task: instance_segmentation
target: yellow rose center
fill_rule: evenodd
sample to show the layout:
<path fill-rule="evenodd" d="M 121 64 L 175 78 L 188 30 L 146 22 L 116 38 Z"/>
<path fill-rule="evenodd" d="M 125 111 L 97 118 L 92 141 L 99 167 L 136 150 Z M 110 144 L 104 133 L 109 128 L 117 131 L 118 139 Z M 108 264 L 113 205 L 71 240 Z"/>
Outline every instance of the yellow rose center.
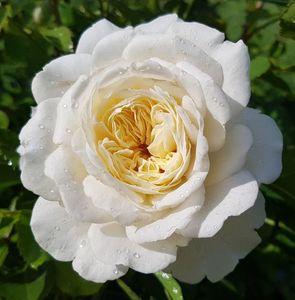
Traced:
<path fill-rule="evenodd" d="M 137 192 L 148 194 L 157 194 L 166 192 L 174 188 L 182 182 L 184 173 L 186 156 L 190 151 L 190 143 L 186 136 L 181 120 L 177 113 L 176 108 L 177 104 L 176 100 L 170 97 L 159 99 L 140 94 L 140 92 L 136 92 L 135 95 L 122 99 L 118 98 L 108 99 L 109 106 L 103 112 L 99 111 L 95 116 L 96 120 L 95 132 L 97 143 L 97 150 L 98 154 L 108 171 L 116 178 Z"/>

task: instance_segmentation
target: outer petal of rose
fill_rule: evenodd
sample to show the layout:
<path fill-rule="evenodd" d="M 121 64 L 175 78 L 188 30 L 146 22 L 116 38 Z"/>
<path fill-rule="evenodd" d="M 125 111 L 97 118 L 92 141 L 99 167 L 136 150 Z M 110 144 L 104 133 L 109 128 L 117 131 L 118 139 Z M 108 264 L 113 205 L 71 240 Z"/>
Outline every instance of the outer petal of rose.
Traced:
<path fill-rule="evenodd" d="M 94 252 L 87 248 L 89 244 L 87 234 L 90 224 L 88 223 L 78 221 L 66 213 L 65 209 L 57 203 L 59 202 L 47 201 L 40 197 L 39 197 L 33 209 L 31 221 L 31 227 L 35 238 L 42 248 L 51 254 L 55 259 L 63 261 L 69 261 L 74 260 L 73 265 L 74 269 L 84 277 L 84 278 L 98 282 L 103 282 L 109 279 L 115 279 L 125 274 L 128 269 L 111 265 L 106 265 L 102 263 L 96 258 Z"/>
<path fill-rule="evenodd" d="M 282 134 L 273 119 L 267 116 L 262 114 L 257 110 L 246 108 L 241 113 L 234 122 L 236 123 L 240 123 L 246 126 L 251 130 L 253 137 L 253 144 L 248 153 L 246 166 L 260 183 L 272 183 L 280 174 L 282 169 L 282 163 L 281 159 L 282 157 L 283 139 Z"/>
<path fill-rule="evenodd" d="M 203 207 L 195 215 L 194 219 L 187 227 L 182 230 L 176 231 L 184 236 L 193 237 L 205 238 L 214 236 L 222 227 L 224 222 L 228 217 L 240 215 L 254 205 L 258 192 L 258 184 L 250 172 L 244 170 L 216 184 L 206 188 L 206 198 Z"/>
<path fill-rule="evenodd" d="M 116 31 L 121 30 L 121 29 L 107 20 L 106 19 L 102 19 L 91 26 L 91 27 L 84 31 L 79 40 L 76 51 L 78 53 L 86 53 L 91 54 L 96 44 L 104 37 Z"/>
<path fill-rule="evenodd" d="M 204 188 L 202 187 L 197 190 L 190 195 L 183 203 L 168 213 L 164 211 L 162 215 L 155 221 L 149 224 L 140 224 L 128 226 L 126 228 L 126 233 L 129 239 L 135 242 L 140 244 L 148 242 L 152 242 L 166 239 L 172 235 L 177 229 L 184 229 L 194 216 L 194 215 L 201 207 L 203 203 L 204 199 Z"/>
<path fill-rule="evenodd" d="M 225 34 L 213 28 L 197 22 L 184 22 L 179 18 L 177 22 L 173 22 L 169 28 L 168 27 L 167 33 L 174 34 L 190 41 L 195 44 L 202 49 L 207 53 L 211 53 L 212 49 L 220 45 L 224 40 Z"/>
<path fill-rule="evenodd" d="M 91 61 L 91 56 L 87 54 L 71 54 L 64 56 L 60 57 L 52 61 L 44 67 L 42 71 L 36 74 L 33 80 L 32 85 L 32 92 L 37 104 L 49 98 L 57 97 L 61 97 L 68 89 L 78 78 L 81 75 L 88 75 L 90 71 Z"/>
<path fill-rule="evenodd" d="M 94 49 L 92 55 L 93 59 L 92 68 L 102 68 L 107 66 L 116 60 L 120 59 L 125 48 L 134 36 L 134 29 L 128 27 L 123 30 L 118 31 L 106 36 L 97 43 Z"/>
<path fill-rule="evenodd" d="M 57 106 L 56 117 L 56 124 L 53 137 L 54 144 L 65 144 L 70 145 L 73 135 L 77 129 L 81 128 L 81 107 L 83 107 L 83 99 L 91 99 L 91 87 L 88 86 L 89 82 L 86 76 L 81 75 L 72 85 L 61 99 Z"/>
<path fill-rule="evenodd" d="M 212 55 L 215 60 L 219 62 L 222 67 L 223 71 L 223 83 L 222 87 L 226 94 L 230 96 L 234 100 L 243 106 L 245 106 L 248 104 L 250 95 L 250 79 L 249 74 L 250 64 L 250 60 L 247 46 L 241 40 L 236 43 L 226 41 L 219 46 L 213 49 Z M 233 106 L 236 108 L 239 106 Z"/>
<path fill-rule="evenodd" d="M 179 20 L 177 15 L 175 14 L 170 14 L 162 16 L 161 16 L 155 19 L 150 22 L 136 26 L 135 29 L 136 32 L 141 33 L 160 33 L 164 32 L 173 24 Z"/>
<path fill-rule="evenodd" d="M 61 200 L 66 210 L 69 214 L 74 216 L 82 221 L 91 222 L 107 222 L 113 219 L 104 211 L 95 207 L 90 199 L 85 195 L 83 185 L 82 183 L 87 174 L 85 169 L 78 157 L 74 154 L 70 148 L 62 146 L 59 146 L 47 159 L 45 163 L 45 173 L 49 177 L 54 180 L 61 194 Z"/>
<path fill-rule="evenodd" d="M 265 219 L 264 202 L 263 194 L 260 194 L 254 206 L 240 216 L 228 218 L 223 227 L 214 237 L 208 238 L 201 238 L 193 239 L 187 247 L 179 248 L 178 253 L 177 261 L 166 269 L 168 272 L 172 272 L 175 277 L 181 281 L 189 283 L 196 283 L 200 281 L 206 276 L 210 281 L 215 282 L 220 280 L 234 269 L 239 260 L 243 258 L 259 244 L 260 239 L 254 228 L 261 227 Z"/>
<path fill-rule="evenodd" d="M 213 59 L 209 56 L 201 49 L 192 44 L 190 41 L 182 39 L 171 34 L 148 34 L 144 35 L 139 35 L 134 37 L 133 39 L 125 49 L 123 53 L 123 58 L 130 61 L 134 61 L 143 60 L 155 57 L 174 63 L 182 61 L 187 61 L 209 75 L 218 84 L 222 84 L 222 70 L 218 62 Z"/>
<path fill-rule="evenodd" d="M 214 118 L 222 124 L 224 124 L 231 118 L 231 113 L 230 106 L 228 102 L 227 96 L 221 88 L 206 72 L 201 70 L 196 66 L 191 63 L 185 62 L 180 62 L 176 65 L 181 69 L 195 77 L 201 85 L 207 107 L 210 112 Z"/>
<path fill-rule="evenodd" d="M 80 223 L 66 213 L 65 209 L 56 202 L 44 200 L 43 198 L 39 197 L 33 209 L 31 221 L 31 227 L 36 240 L 41 246 L 44 249 L 52 255 L 56 259 L 64 261 L 68 261 L 73 260 L 81 241 L 86 238 L 89 227 L 89 223 Z"/>
<path fill-rule="evenodd" d="M 77 251 L 76 256 L 72 264 L 75 271 L 79 273 L 79 275 L 87 280 L 98 282 L 102 283 L 108 280 L 114 280 L 122 276 L 127 273 L 128 267 L 120 265 L 118 266 L 103 264 L 96 255 L 96 254 L 91 247 L 89 241 L 84 240 Z"/>
<path fill-rule="evenodd" d="M 60 198 L 58 190 L 53 180 L 46 176 L 44 172 L 46 158 L 56 149 L 56 145 L 52 141 L 52 137 L 55 124 L 56 109 L 59 99 L 48 99 L 38 105 L 35 112 L 32 117 L 23 128 L 19 137 L 22 145 L 17 149 L 21 156 L 20 158 L 21 178 L 23 185 L 28 189 L 39 195 L 40 195 L 49 200 L 57 200 Z"/>
<path fill-rule="evenodd" d="M 214 184 L 227 178 L 231 176 L 235 173 L 239 171 L 244 167 L 247 157 L 248 151 L 252 145 L 253 141 L 252 135 L 250 130 L 246 127 L 238 124 L 231 127 L 227 132 L 225 143 L 221 150 L 214 152 L 210 154 L 210 170 L 208 175 L 206 179 L 206 185 L 208 186 Z"/>
<path fill-rule="evenodd" d="M 147 243 L 143 245 L 136 244 L 128 239 L 125 233 L 125 228 L 116 223 L 110 223 L 105 225 L 95 224 L 91 225 L 88 236 L 90 240 L 91 246 L 101 261 L 107 264 L 112 264 L 128 266 L 137 271 L 144 273 L 152 273 L 163 269 L 171 263 L 175 261 L 177 248 L 176 246 L 176 242 L 173 237 L 163 241 L 159 241 L 155 243 Z M 107 246 L 107 252 L 106 249 L 106 244 Z"/>
<path fill-rule="evenodd" d="M 115 220 L 122 224 L 129 224 L 133 222 L 138 218 L 140 213 L 139 210 L 132 201 L 125 196 L 119 193 L 119 192 L 104 184 L 89 174 L 83 181 L 84 189 L 86 195 L 91 198 L 94 204 L 97 208 L 102 209 L 106 211 L 113 216 Z"/>
<path fill-rule="evenodd" d="M 223 72 L 223 80 L 222 89 L 236 102 L 237 102 L 243 106 L 246 106 L 249 100 L 250 92 L 249 69 L 249 56 L 247 48 L 243 42 L 241 41 L 234 43 L 228 41 L 224 41 L 224 34 L 215 29 L 214 29 L 202 24 L 194 22 L 184 22 L 180 21 L 176 22 L 171 25 L 167 32 L 168 33 L 174 34 L 190 41 L 205 51 L 210 56 L 214 58 L 221 65 Z"/>

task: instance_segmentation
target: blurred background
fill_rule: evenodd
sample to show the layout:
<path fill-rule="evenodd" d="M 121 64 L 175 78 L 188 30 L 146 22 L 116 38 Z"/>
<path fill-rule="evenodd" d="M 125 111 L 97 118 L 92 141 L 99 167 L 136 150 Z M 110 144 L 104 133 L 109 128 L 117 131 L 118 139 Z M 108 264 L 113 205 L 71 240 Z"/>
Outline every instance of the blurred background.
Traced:
<path fill-rule="evenodd" d="M 14 300 L 63 299 L 133 299 L 217 299 L 295 299 L 295 120 L 295 5 L 293 1 L 275 0 L 262 1 L 246 0 L 111 0 L 92 1 L 88 0 L 47 0 L 43 1 L 25 0 L 0 1 L 0 218 L 0 299 Z M 15 149 L 18 145 L 18 133 L 30 116 L 31 107 L 35 105 L 30 89 L 31 80 L 36 72 L 52 59 L 72 52 L 82 31 L 101 18 L 106 18 L 120 26 L 133 25 L 150 20 L 157 16 L 175 11 L 184 20 L 201 22 L 225 32 L 226 38 L 232 41 L 243 39 L 249 48 L 251 59 L 252 96 L 250 106 L 257 108 L 274 118 L 284 134 L 284 167 L 282 175 L 274 184 L 261 187 L 266 200 L 267 219 L 265 224 L 259 231 L 263 243 L 238 264 L 234 272 L 218 283 L 212 284 L 206 279 L 196 285 L 177 283 L 173 278 L 165 279 L 160 274 L 152 275 L 144 275 L 131 271 L 120 280 L 101 285 L 85 281 L 72 271 L 71 264 L 54 261 L 51 257 L 41 250 L 34 240 L 29 225 L 30 215 L 36 196 L 23 188 L 19 180 L 18 156 Z"/>

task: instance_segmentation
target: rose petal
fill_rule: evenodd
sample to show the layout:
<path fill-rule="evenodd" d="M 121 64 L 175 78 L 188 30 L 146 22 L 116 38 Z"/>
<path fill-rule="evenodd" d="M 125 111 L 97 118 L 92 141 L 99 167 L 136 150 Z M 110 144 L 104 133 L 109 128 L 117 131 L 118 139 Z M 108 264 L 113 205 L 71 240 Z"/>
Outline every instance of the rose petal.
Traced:
<path fill-rule="evenodd" d="M 248 209 L 253 206 L 257 197 L 258 189 L 258 184 L 250 173 L 244 170 L 218 183 L 206 188 L 206 199 L 201 210 L 198 211 L 190 224 L 185 229 L 177 231 L 187 237 L 212 237 L 221 229 L 225 220 L 231 216 L 238 216 Z"/>
<path fill-rule="evenodd" d="M 135 31 L 139 33 L 160 33 L 164 32 L 173 24 L 179 20 L 177 15 L 175 14 L 169 14 L 167 15 L 161 16 L 147 23 L 142 24 L 135 27 Z"/>
<path fill-rule="evenodd" d="M 264 201 L 262 194 L 260 194 L 254 206 L 238 217 L 231 217 L 227 220 L 222 228 L 215 236 L 208 238 L 199 238 L 193 239 L 187 247 L 179 248 L 177 261 L 166 269 L 168 272 L 172 272 L 175 277 L 181 281 L 193 284 L 201 281 L 206 276 L 210 281 L 215 282 L 220 280 L 234 269 L 239 260 L 243 258 L 259 244 L 260 240 L 259 235 L 252 229 L 260 227 L 263 223 L 265 218 Z"/>
<path fill-rule="evenodd" d="M 93 24 L 91 27 L 84 31 L 80 38 L 77 46 L 76 53 L 87 53 L 91 54 L 97 43 L 104 37 L 116 31 L 120 30 L 120 28 L 105 19 L 103 19 Z"/>
<path fill-rule="evenodd" d="M 84 167 L 78 157 L 73 153 L 71 149 L 60 145 L 47 159 L 45 163 L 45 174 L 54 180 L 61 194 L 61 200 L 67 212 L 82 221 L 93 222 L 98 222 L 98 223 L 110 221 L 111 219 L 107 212 L 101 209 L 97 209 L 93 204 L 90 198 L 85 195 L 83 185 L 82 183 L 87 174 Z"/>
<path fill-rule="evenodd" d="M 223 83 L 222 87 L 225 93 L 231 97 L 234 101 L 240 104 L 244 107 L 248 104 L 250 95 L 250 81 L 249 72 L 250 60 L 247 46 L 241 40 L 236 43 L 226 41 L 218 47 L 212 49 L 212 55 L 215 60 L 219 62 L 222 67 L 223 73 Z"/>
<path fill-rule="evenodd" d="M 227 136 L 223 148 L 217 152 L 211 153 L 209 160 L 210 160 L 210 170 L 208 175 L 206 179 L 206 185 L 208 186 L 214 184 L 227 178 L 231 176 L 235 173 L 241 170 L 244 166 L 247 158 L 247 154 L 253 142 L 252 134 L 248 128 L 242 125 L 235 125 L 228 129 Z"/>
<path fill-rule="evenodd" d="M 260 183 L 270 183 L 277 179 L 281 172 L 282 168 L 282 157 L 283 139 L 282 134 L 273 119 L 265 115 L 254 109 L 246 108 L 242 112 L 233 122 L 236 123 L 240 123 L 246 126 L 251 130 L 253 137 L 253 144 L 248 153 L 246 166 Z"/>
<path fill-rule="evenodd" d="M 192 193 L 190 195 L 183 203 L 174 209 L 170 210 L 169 212 L 163 211 L 162 216 L 158 216 L 156 220 L 149 224 L 139 224 L 128 226 L 126 228 L 126 233 L 129 239 L 135 242 L 140 244 L 148 242 L 152 242 L 166 239 L 172 235 L 177 229 L 184 229 L 194 216 L 194 215 L 201 207 L 203 203 L 204 199 L 204 188 L 200 188 Z"/>
<path fill-rule="evenodd" d="M 51 254 L 56 259 L 63 261 L 69 261 L 74 259 L 81 240 L 87 236 L 87 232 L 89 228 L 89 223 L 83 223 L 78 221 L 66 213 L 65 209 L 58 204 L 58 202 L 52 201 L 47 201 L 40 197 L 39 197 L 33 209 L 31 221 L 31 227 L 35 238 L 42 248 Z"/>
<path fill-rule="evenodd" d="M 21 179 L 24 186 L 36 194 L 40 195 L 49 200 L 58 200 L 60 197 L 58 190 L 54 182 L 44 174 L 44 167 L 46 158 L 56 149 L 56 145 L 53 144 L 52 137 L 55 124 L 56 109 L 59 99 L 48 99 L 38 105 L 36 110 L 33 116 L 23 128 L 20 134 L 19 138 L 21 142 L 21 146 L 17 149 L 21 156 L 20 159 Z"/>
<path fill-rule="evenodd" d="M 49 98 L 60 97 L 65 93 L 74 82 L 78 79 L 80 75 L 88 75 L 90 71 L 91 61 L 91 56 L 87 54 L 71 54 L 64 56 L 60 57 L 52 61 L 46 65 L 41 72 L 37 73 L 33 80 L 32 85 L 32 92 L 37 104 Z"/>
<path fill-rule="evenodd" d="M 128 27 L 123 30 L 118 31 L 108 35 L 100 40 L 96 45 L 93 51 L 92 58 L 92 68 L 101 68 L 106 67 L 116 60 L 120 59 L 125 48 L 134 36 L 134 30 L 130 27 Z"/>
<path fill-rule="evenodd" d="M 121 265 L 115 266 L 117 265 L 109 265 L 102 263 L 96 255 L 96 251 L 90 245 L 89 241 L 86 239 L 80 243 L 80 247 L 77 251 L 75 259 L 73 261 L 73 269 L 78 272 L 80 276 L 88 280 L 101 283 L 105 282 L 109 280 L 114 280 L 126 274 L 129 268 Z"/>
<path fill-rule="evenodd" d="M 151 273 L 159 271 L 166 267 L 176 259 L 176 244 L 173 238 L 155 243 L 148 243 L 143 245 L 139 245 L 129 240 L 125 233 L 125 229 L 118 224 L 114 223 L 110 223 L 106 225 L 93 224 L 90 228 L 89 233 L 89 237 L 93 250 L 94 248 L 101 261 L 107 264 L 114 264 L 128 266 L 137 271 L 144 273 Z M 107 246 L 107 252 L 106 249 L 106 244 Z"/>
<path fill-rule="evenodd" d="M 125 196 L 121 194 L 115 190 L 96 179 L 92 176 L 88 175 L 83 181 L 84 189 L 86 195 L 91 198 L 94 204 L 97 208 L 102 209 L 106 211 L 114 217 L 119 223 L 124 224 L 129 224 L 133 222 L 138 218 L 140 214 L 139 210 L 132 201 Z"/>
<path fill-rule="evenodd" d="M 144 35 L 139 35 L 134 37 L 133 39 L 125 49 L 123 53 L 123 58 L 132 61 L 138 61 L 155 57 L 174 63 L 182 61 L 186 61 L 194 65 L 202 71 L 207 73 L 218 84 L 222 84 L 222 70 L 219 63 L 206 54 L 203 50 L 197 47 L 189 41 L 180 38 L 171 34 L 148 34 Z"/>

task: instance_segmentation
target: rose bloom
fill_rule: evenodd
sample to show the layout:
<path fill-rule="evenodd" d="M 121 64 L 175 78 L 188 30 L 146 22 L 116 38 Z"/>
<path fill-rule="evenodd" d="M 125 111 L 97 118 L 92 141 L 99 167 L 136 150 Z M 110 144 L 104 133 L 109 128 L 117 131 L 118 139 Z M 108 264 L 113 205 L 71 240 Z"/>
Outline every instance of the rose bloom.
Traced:
<path fill-rule="evenodd" d="M 273 182 L 281 172 L 282 135 L 273 120 L 254 109 L 246 108 L 250 93 L 248 49 L 242 41 L 235 43 L 224 41 L 224 34 L 214 29 L 196 22 L 184 22 L 175 15 L 167 15 L 136 27 L 119 28 L 106 20 L 100 20 L 82 34 L 74 54 L 66 55 L 51 61 L 33 79 L 32 90 L 37 106 L 28 122 L 20 133 L 21 146 L 19 147 L 21 176 L 24 186 L 39 196 L 32 213 L 31 226 L 37 243 L 57 260 L 72 261 L 73 268 L 85 279 L 98 282 L 119 278 L 131 268 L 141 273 L 151 273 L 163 270 L 171 273 L 182 282 L 195 283 L 206 277 L 213 282 L 218 281 L 234 269 L 240 259 L 244 257 L 261 241 L 255 229 L 261 226 L 265 220 L 264 199 L 259 190 L 259 184 Z"/>

